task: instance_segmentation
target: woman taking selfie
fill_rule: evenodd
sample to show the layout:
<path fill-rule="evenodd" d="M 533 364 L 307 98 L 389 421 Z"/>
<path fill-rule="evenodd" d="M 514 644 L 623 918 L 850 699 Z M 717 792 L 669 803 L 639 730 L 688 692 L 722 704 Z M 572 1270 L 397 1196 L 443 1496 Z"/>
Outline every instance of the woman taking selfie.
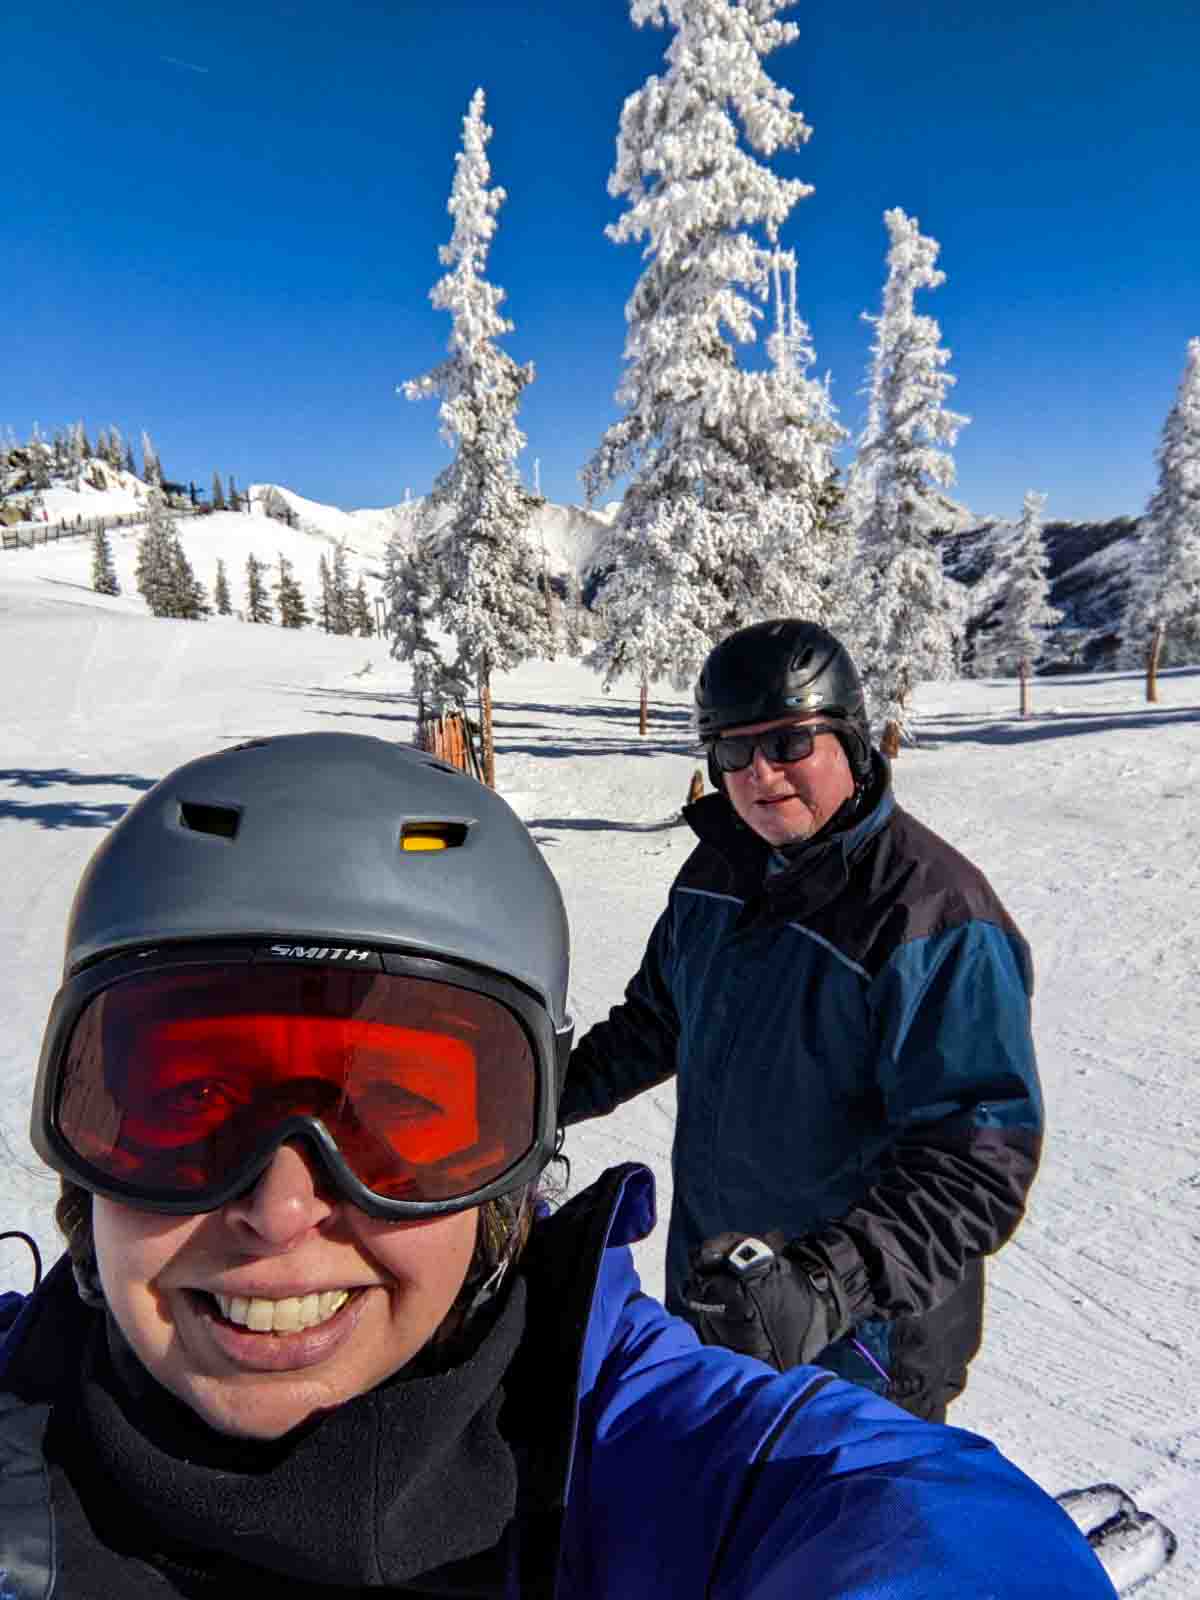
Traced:
<path fill-rule="evenodd" d="M 558 887 L 524 826 L 497 795 L 419 751 L 356 735 L 314 734 L 265 739 L 189 763 L 156 785 L 107 836 L 83 877 L 69 920 L 64 980 L 49 1017 L 35 1093 L 32 1142 L 63 1182 L 58 1214 L 68 1252 L 31 1297 L 6 1296 L 0 1370 L 0 1593 L 8 1600 L 98 1600 L 252 1594 L 259 1600 L 384 1592 L 481 1597 L 685 1597 L 922 1600 L 990 1594 L 1098 1600 L 1115 1592 L 1067 1516 L 982 1438 L 915 1420 L 864 1390 L 807 1366 L 779 1375 L 754 1360 L 709 1347 L 640 1290 L 628 1247 L 654 1225 L 652 1182 L 644 1167 L 620 1166 L 552 1212 L 536 1186 L 556 1147 L 558 1095 L 569 1048 L 567 928 Z"/>

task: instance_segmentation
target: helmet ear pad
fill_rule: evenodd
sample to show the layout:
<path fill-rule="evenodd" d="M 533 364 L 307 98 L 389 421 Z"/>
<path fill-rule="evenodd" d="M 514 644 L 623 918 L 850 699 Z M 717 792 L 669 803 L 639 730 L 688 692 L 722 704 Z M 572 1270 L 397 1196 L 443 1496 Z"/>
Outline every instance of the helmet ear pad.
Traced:
<path fill-rule="evenodd" d="M 856 786 L 862 786 L 866 784 L 870 776 L 872 765 L 870 741 L 855 722 L 846 721 L 840 724 L 845 731 L 838 731 L 836 735 L 845 753 Z"/>
<path fill-rule="evenodd" d="M 714 789 L 720 792 L 724 792 L 724 775 L 717 763 L 714 750 L 710 747 L 707 753 L 707 770 L 710 783 Z"/>

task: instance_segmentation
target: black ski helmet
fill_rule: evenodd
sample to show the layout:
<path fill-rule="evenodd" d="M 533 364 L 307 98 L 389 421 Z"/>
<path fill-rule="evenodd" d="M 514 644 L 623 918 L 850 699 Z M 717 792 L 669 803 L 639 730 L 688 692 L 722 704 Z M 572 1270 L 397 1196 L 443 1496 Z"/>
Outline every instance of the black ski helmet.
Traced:
<path fill-rule="evenodd" d="M 861 680 L 851 656 L 835 636 L 817 624 L 798 618 L 781 618 L 750 625 L 728 636 L 712 649 L 701 670 L 695 689 L 697 728 L 702 741 L 712 741 L 722 730 L 786 717 L 816 715 L 847 725 L 841 741 L 857 783 L 864 781 L 871 768 L 870 730 Z M 718 788 L 722 776 L 709 756 L 710 777 Z"/>
<path fill-rule="evenodd" d="M 346 954 L 346 946 L 372 948 L 386 968 L 391 958 L 427 964 L 431 978 L 445 965 L 519 991 L 538 1020 L 542 1163 L 550 1158 L 572 1032 L 568 1010 L 569 942 L 566 915 L 557 882 L 525 825 L 498 794 L 429 753 L 371 736 L 322 732 L 257 739 L 184 764 L 154 785 L 106 836 L 83 875 L 68 919 L 63 986 L 51 1013 L 47 1038 L 80 984 L 100 985 L 107 970 L 184 951 L 224 959 L 226 950 L 251 946 L 318 963 Z"/>

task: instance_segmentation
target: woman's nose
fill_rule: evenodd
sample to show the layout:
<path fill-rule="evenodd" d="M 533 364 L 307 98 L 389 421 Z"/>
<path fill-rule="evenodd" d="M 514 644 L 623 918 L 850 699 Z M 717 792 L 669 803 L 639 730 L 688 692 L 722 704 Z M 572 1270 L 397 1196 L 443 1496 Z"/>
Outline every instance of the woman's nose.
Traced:
<path fill-rule="evenodd" d="M 245 1241 L 257 1248 L 280 1250 L 294 1248 L 325 1222 L 335 1209 L 337 1202 L 328 1192 L 314 1158 L 298 1141 L 280 1146 L 267 1167 L 251 1187 L 222 1208 L 227 1221 Z"/>

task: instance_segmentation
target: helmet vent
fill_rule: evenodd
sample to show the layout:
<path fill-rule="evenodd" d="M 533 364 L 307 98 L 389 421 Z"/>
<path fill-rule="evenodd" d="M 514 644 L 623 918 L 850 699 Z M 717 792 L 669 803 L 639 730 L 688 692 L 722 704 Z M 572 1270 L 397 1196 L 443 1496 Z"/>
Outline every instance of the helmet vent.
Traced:
<path fill-rule="evenodd" d="M 438 821 L 434 822 L 407 822 L 402 825 L 400 845 L 403 852 L 431 852 L 460 847 L 465 843 L 468 828 L 465 822 Z"/>
<path fill-rule="evenodd" d="M 240 810 L 233 807 L 217 806 L 181 800 L 179 804 L 179 819 L 181 826 L 191 831 L 232 839 L 236 837 L 240 821 Z"/>

